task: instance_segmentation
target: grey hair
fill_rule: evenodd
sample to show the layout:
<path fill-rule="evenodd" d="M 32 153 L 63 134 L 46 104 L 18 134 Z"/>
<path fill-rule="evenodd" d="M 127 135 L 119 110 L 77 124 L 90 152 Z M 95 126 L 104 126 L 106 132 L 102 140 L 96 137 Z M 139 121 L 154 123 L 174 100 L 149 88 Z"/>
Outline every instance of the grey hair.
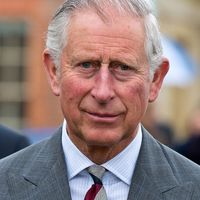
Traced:
<path fill-rule="evenodd" d="M 50 23 L 48 27 L 47 37 L 46 41 L 46 45 L 55 64 L 59 69 L 60 61 L 60 57 L 63 50 L 67 43 L 67 30 L 69 26 L 70 22 L 70 18 L 74 12 L 80 9 L 88 8 L 92 8 L 96 10 L 101 16 L 106 17 L 104 11 L 105 6 L 109 5 L 115 8 L 120 12 L 132 14 L 136 15 L 144 19 L 145 33 L 146 34 L 145 49 L 148 61 L 150 65 L 150 71 L 152 76 L 154 71 L 162 62 L 162 50 L 161 39 L 156 17 L 154 16 L 153 12 L 153 8 L 151 0 L 65 0 L 61 7 L 57 10 Z"/>

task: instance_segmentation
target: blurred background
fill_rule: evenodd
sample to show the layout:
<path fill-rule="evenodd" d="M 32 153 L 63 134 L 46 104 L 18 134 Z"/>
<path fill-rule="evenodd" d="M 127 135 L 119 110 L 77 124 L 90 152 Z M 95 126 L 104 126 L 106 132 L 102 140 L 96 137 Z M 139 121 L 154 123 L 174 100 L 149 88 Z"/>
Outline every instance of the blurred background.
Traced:
<path fill-rule="evenodd" d="M 36 0 L 32 1 L 22 0 L 0 0 L 0 123 L 19 131 L 31 138 L 33 143 L 45 137 L 55 129 L 62 123 L 63 119 L 59 106 L 58 100 L 54 97 L 49 88 L 42 61 L 42 52 L 44 48 L 45 38 L 48 23 L 57 6 L 64 0 Z M 199 72 L 200 66 L 200 0 L 155 0 L 155 12 L 158 17 L 163 37 L 164 54 L 170 59 L 171 64 L 171 68 L 160 95 L 157 101 L 151 105 L 143 121 L 148 130 L 154 130 L 155 136 L 169 146 L 175 143 L 180 143 L 186 140 L 190 137 L 191 128 L 200 125 L 200 114 L 194 117 L 194 113 L 200 109 L 200 76 Z M 197 121 L 195 126 L 192 121 L 193 117 Z M 198 131 L 200 132 L 200 126 Z"/>

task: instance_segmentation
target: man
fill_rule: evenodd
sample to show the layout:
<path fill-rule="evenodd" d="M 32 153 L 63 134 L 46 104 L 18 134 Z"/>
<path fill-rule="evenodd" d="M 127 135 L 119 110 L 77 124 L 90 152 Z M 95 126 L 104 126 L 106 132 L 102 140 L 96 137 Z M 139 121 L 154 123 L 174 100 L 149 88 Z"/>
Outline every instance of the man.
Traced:
<path fill-rule="evenodd" d="M 21 135 L 20 135 L 14 131 L 5 127 L 1 125 L 0 126 L 0 159 L 18 151 L 26 147 L 30 144 L 28 140 L 25 136 Z"/>
<path fill-rule="evenodd" d="M 48 28 L 47 41 L 47 47 L 44 53 L 44 62 L 53 93 L 59 97 L 62 111 L 65 119 L 63 125 L 52 138 L 30 147 L 24 151 L 12 157 L 0 161 L 0 192 L 1 200 L 13 199 L 32 200 L 67 200 L 90 200 L 95 199 L 122 200 L 131 199 L 149 200 L 200 199 L 200 168 L 196 165 L 158 142 L 141 126 L 140 122 L 148 106 L 148 102 L 152 102 L 156 99 L 165 76 L 168 70 L 168 60 L 162 57 L 162 51 L 156 20 L 152 13 L 149 1 L 145 0 L 67 0 L 55 14 Z"/>

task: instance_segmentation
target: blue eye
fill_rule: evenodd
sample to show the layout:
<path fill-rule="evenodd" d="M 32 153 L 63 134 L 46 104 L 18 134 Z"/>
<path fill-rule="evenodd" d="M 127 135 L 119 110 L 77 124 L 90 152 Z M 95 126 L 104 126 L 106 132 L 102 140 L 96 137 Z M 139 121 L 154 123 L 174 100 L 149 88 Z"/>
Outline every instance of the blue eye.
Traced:
<path fill-rule="evenodd" d="M 99 62 L 95 61 L 83 61 L 79 63 L 78 63 L 75 68 L 78 73 L 83 76 L 87 78 L 88 78 L 92 77 L 99 68 L 100 67 Z"/>
<path fill-rule="evenodd" d="M 120 65 L 120 69 L 124 71 L 131 69 L 128 67 L 130 66 L 125 65 Z"/>
<path fill-rule="evenodd" d="M 111 68 L 112 68 L 116 71 L 120 72 L 121 71 L 126 71 L 130 70 L 130 67 L 128 65 L 121 63 L 117 62 L 113 62 L 112 64 L 111 62 Z"/>
<path fill-rule="evenodd" d="M 80 65 L 84 68 L 90 68 L 92 64 L 89 62 L 85 62 Z"/>

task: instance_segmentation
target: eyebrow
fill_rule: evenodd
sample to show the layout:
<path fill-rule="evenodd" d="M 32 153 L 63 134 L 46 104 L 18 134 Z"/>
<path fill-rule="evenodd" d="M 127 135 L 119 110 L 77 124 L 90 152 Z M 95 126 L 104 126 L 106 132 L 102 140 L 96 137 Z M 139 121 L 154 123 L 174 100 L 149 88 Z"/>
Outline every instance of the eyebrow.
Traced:
<path fill-rule="evenodd" d="M 90 52 L 88 52 L 84 50 L 84 52 L 78 52 L 73 54 L 71 59 L 71 63 L 75 63 L 83 61 L 98 61 L 103 62 L 103 60 L 102 55 L 97 54 L 93 52 L 91 54 L 91 51 L 89 50 Z M 119 62 L 129 65 L 139 65 L 139 61 L 138 58 L 129 58 L 129 56 L 122 55 L 124 56 L 118 56 L 114 57 L 110 56 L 108 61 L 109 63 L 112 62 Z"/>

